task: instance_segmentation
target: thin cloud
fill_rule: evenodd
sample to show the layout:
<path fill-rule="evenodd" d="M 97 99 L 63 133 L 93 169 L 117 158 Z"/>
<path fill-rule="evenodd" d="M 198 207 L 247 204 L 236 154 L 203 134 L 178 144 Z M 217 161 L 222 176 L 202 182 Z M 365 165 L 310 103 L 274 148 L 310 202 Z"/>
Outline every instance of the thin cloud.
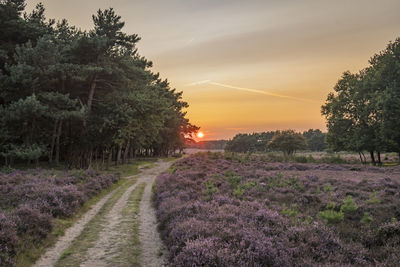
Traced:
<path fill-rule="evenodd" d="M 234 86 L 231 85 L 214 82 L 210 80 L 202 80 L 204 81 L 199 81 L 187 84 L 187 86 L 196 86 L 204 84 L 208 84 L 226 88 L 243 91 L 260 94 L 276 97 L 296 100 L 310 102 L 316 102 L 314 101 L 309 99 L 301 98 L 285 95 L 273 93 L 261 90 Z"/>

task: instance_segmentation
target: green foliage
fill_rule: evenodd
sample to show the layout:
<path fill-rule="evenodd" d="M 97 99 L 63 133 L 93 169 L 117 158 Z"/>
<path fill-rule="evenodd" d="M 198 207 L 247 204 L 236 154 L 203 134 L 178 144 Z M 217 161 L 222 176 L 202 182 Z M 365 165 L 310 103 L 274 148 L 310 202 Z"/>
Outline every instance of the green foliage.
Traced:
<path fill-rule="evenodd" d="M 231 140 L 227 142 L 225 147 L 225 151 L 232 152 L 250 153 L 258 151 L 259 152 L 266 152 L 268 143 L 277 132 L 271 132 L 256 133 L 250 134 L 238 134 Z"/>
<path fill-rule="evenodd" d="M 344 220 L 344 216 L 343 212 L 339 211 L 340 212 L 331 209 L 327 209 L 329 210 L 326 210 L 319 212 L 318 216 L 322 219 L 328 224 L 335 224 L 339 223 Z"/>
<path fill-rule="evenodd" d="M 306 163 L 308 162 L 308 158 L 304 156 L 297 156 L 293 159 L 297 162 L 300 163 Z"/>
<path fill-rule="evenodd" d="M 274 177 L 270 177 L 267 186 L 269 188 L 279 187 L 284 188 L 292 188 L 296 190 L 300 191 L 304 189 L 304 185 L 300 180 L 299 178 L 294 175 L 290 177 L 284 178 L 284 174 L 280 172 Z"/>
<path fill-rule="evenodd" d="M 332 186 L 329 182 L 328 184 L 324 185 L 322 189 L 323 191 L 323 192 L 327 193 L 332 192 L 334 188 Z"/>
<path fill-rule="evenodd" d="M 344 220 L 344 215 L 342 211 L 335 211 L 335 205 L 334 203 L 330 203 L 326 206 L 326 210 L 318 212 L 318 216 L 322 219 L 328 224 L 335 224 L 339 223 Z"/>
<path fill-rule="evenodd" d="M 127 34 L 123 32 L 124 23 L 112 8 L 98 11 L 93 17 L 93 29 L 84 32 L 72 26 L 65 20 L 56 23 L 52 20 L 46 20 L 43 5 L 39 4 L 33 11 L 22 16 L 24 9 L 24 1 L 0 1 L 0 160 L 8 164 L 23 160 L 43 159 L 67 162 L 69 167 L 87 167 L 100 158 L 109 161 L 126 162 L 127 158 L 142 154 L 146 156 L 166 155 L 184 148 L 185 144 L 199 128 L 191 124 L 187 118 L 185 110 L 189 106 L 182 98 L 182 93 L 171 88 L 167 80 L 161 79 L 159 74 L 151 71 L 152 63 L 138 54 L 136 45 L 140 38 L 135 34 Z"/>
<path fill-rule="evenodd" d="M 373 220 L 373 219 L 369 213 L 368 212 L 364 212 L 363 216 L 361 220 L 362 223 L 365 224 L 370 224 Z"/>
<path fill-rule="evenodd" d="M 224 175 L 228 177 L 228 182 L 231 187 L 231 188 L 235 188 L 241 183 L 242 179 L 242 178 L 234 173 L 227 173 Z"/>
<path fill-rule="evenodd" d="M 236 187 L 233 191 L 234 192 L 232 192 L 235 197 L 240 198 L 242 197 L 245 192 L 245 189 L 239 185 L 239 186 Z"/>
<path fill-rule="evenodd" d="M 328 134 L 326 139 L 331 149 L 335 151 L 343 150 L 360 152 L 365 151 L 370 152 L 372 164 L 376 164 L 374 152 L 378 153 L 378 163 L 381 164 L 379 155 L 381 151 L 392 151 L 400 153 L 400 123 L 398 119 L 400 115 L 400 77 L 398 74 L 400 70 L 400 37 L 387 45 L 386 49 L 375 55 L 370 59 L 370 66 L 355 74 L 346 71 L 338 81 L 334 88 L 335 93 L 330 93 L 327 98 L 325 105 L 322 106 L 322 113 L 325 117 L 327 121 Z M 361 161 L 366 161 L 360 156 Z"/>
<path fill-rule="evenodd" d="M 326 138 L 326 134 L 321 132 L 319 129 L 310 129 L 307 131 L 303 132 L 303 136 L 306 138 L 307 148 L 308 150 L 315 151 L 323 151 L 328 148 L 327 147 Z"/>
<path fill-rule="evenodd" d="M 207 195 L 212 195 L 218 192 L 218 188 L 216 187 L 215 186 L 214 181 L 212 180 L 207 180 L 205 184 L 206 189 L 202 192 Z"/>
<path fill-rule="evenodd" d="M 355 203 L 352 197 L 353 196 L 348 196 L 343 202 L 343 203 L 340 208 L 340 211 L 346 214 L 350 214 L 355 212 L 356 210 L 357 212 L 358 207 Z"/>
<path fill-rule="evenodd" d="M 282 207 L 282 214 L 290 217 L 295 220 L 297 219 L 298 215 L 298 211 L 297 206 L 296 204 L 292 204 L 289 209 L 286 205 L 287 204 L 283 204 Z"/>
<path fill-rule="evenodd" d="M 268 144 L 268 147 L 273 150 L 280 151 L 284 153 L 285 158 L 292 157 L 296 151 L 297 150 L 304 149 L 306 146 L 306 141 L 302 134 L 296 132 L 292 130 L 285 130 L 274 135 L 274 136 Z"/>
<path fill-rule="evenodd" d="M 369 197 L 370 197 L 367 201 L 368 204 L 377 204 L 381 203 L 381 201 L 377 196 L 377 192 L 375 191 L 372 193 L 371 193 Z"/>

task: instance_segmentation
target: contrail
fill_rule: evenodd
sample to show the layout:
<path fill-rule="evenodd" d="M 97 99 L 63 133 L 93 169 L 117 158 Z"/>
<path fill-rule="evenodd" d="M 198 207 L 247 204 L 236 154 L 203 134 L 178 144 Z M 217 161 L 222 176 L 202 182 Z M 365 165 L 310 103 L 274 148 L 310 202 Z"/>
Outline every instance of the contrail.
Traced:
<path fill-rule="evenodd" d="M 255 93 L 262 94 L 275 97 L 291 99 L 309 102 L 316 102 L 309 99 L 301 98 L 290 96 L 279 94 L 277 94 L 261 90 L 248 88 L 234 86 L 220 83 L 214 82 L 210 80 L 202 80 L 204 81 L 199 81 L 187 84 L 187 86 L 195 86 L 204 84 L 208 84 L 217 86 L 227 88 L 244 91 Z"/>

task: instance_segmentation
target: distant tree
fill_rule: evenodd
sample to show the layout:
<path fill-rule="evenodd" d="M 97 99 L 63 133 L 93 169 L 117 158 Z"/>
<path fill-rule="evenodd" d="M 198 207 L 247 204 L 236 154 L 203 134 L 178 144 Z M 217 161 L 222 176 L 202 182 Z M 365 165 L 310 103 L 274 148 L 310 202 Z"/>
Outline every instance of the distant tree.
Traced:
<path fill-rule="evenodd" d="M 268 143 L 277 132 L 271 131 L 269 132 L 256 133 L 248 134 L 238 134 L 231 140 L 226 143 L 225 149 L 226 151 L 235 152 L 247 153 L 248 152 L 265 152 L 268 150 L 267 145 Z"/>
<path fill-rule="evenodd" d="M 300 133 L 298 133 L 293 130 L 286 130 L 276 134 L 269 143 L 268 146 L 271 150 L 282 151 L 285 157 L 285 158 L 292 157 L 295 153 L 298 150 L 305 149 L 306 147 L 306 140 L 304 136 Z"/>
<path fill-rule="evenodd" d="M 307 131 L 303 132 L 303 135 L 306 139 L 307 145 L 307 149 L 313 151 L 322 151 L 326 149 L 327 148 L 327 144 L 325 140 L 326 136 L 326 134 L 321 132 L 319 129 L 310 129 Z"/>

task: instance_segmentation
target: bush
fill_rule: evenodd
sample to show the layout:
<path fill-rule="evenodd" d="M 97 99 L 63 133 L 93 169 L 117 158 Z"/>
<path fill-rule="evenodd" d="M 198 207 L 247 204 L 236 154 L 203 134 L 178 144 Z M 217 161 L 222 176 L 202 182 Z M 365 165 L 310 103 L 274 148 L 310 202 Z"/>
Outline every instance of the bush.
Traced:
<path fill-rule="evenodd" d="M 344 220 L 344 216 L 343 212 L 339 211 L 339 212 L 332 210 L 334 209 L 329 209 L 327 210 L 326 210 L 319 212 L 318 216 L 324 220 L 328 224 L 334 224 L 339 223 Z"/>
<path fill-rule="evenodd" d="M 297 156 L 293 159 L 297 162 L 300 163 L 306 163 L 308 162 L 308 158 L 304 156 Z"/>
<path fill-rule="evenodd" d="M 356 211 L 357 211 L 358 207 L 355 203 L 352 197 L 350 196 L 348 196 L 344 201 L 340 208 L 340 211 L 347 214 L 350 214 Z"/>

